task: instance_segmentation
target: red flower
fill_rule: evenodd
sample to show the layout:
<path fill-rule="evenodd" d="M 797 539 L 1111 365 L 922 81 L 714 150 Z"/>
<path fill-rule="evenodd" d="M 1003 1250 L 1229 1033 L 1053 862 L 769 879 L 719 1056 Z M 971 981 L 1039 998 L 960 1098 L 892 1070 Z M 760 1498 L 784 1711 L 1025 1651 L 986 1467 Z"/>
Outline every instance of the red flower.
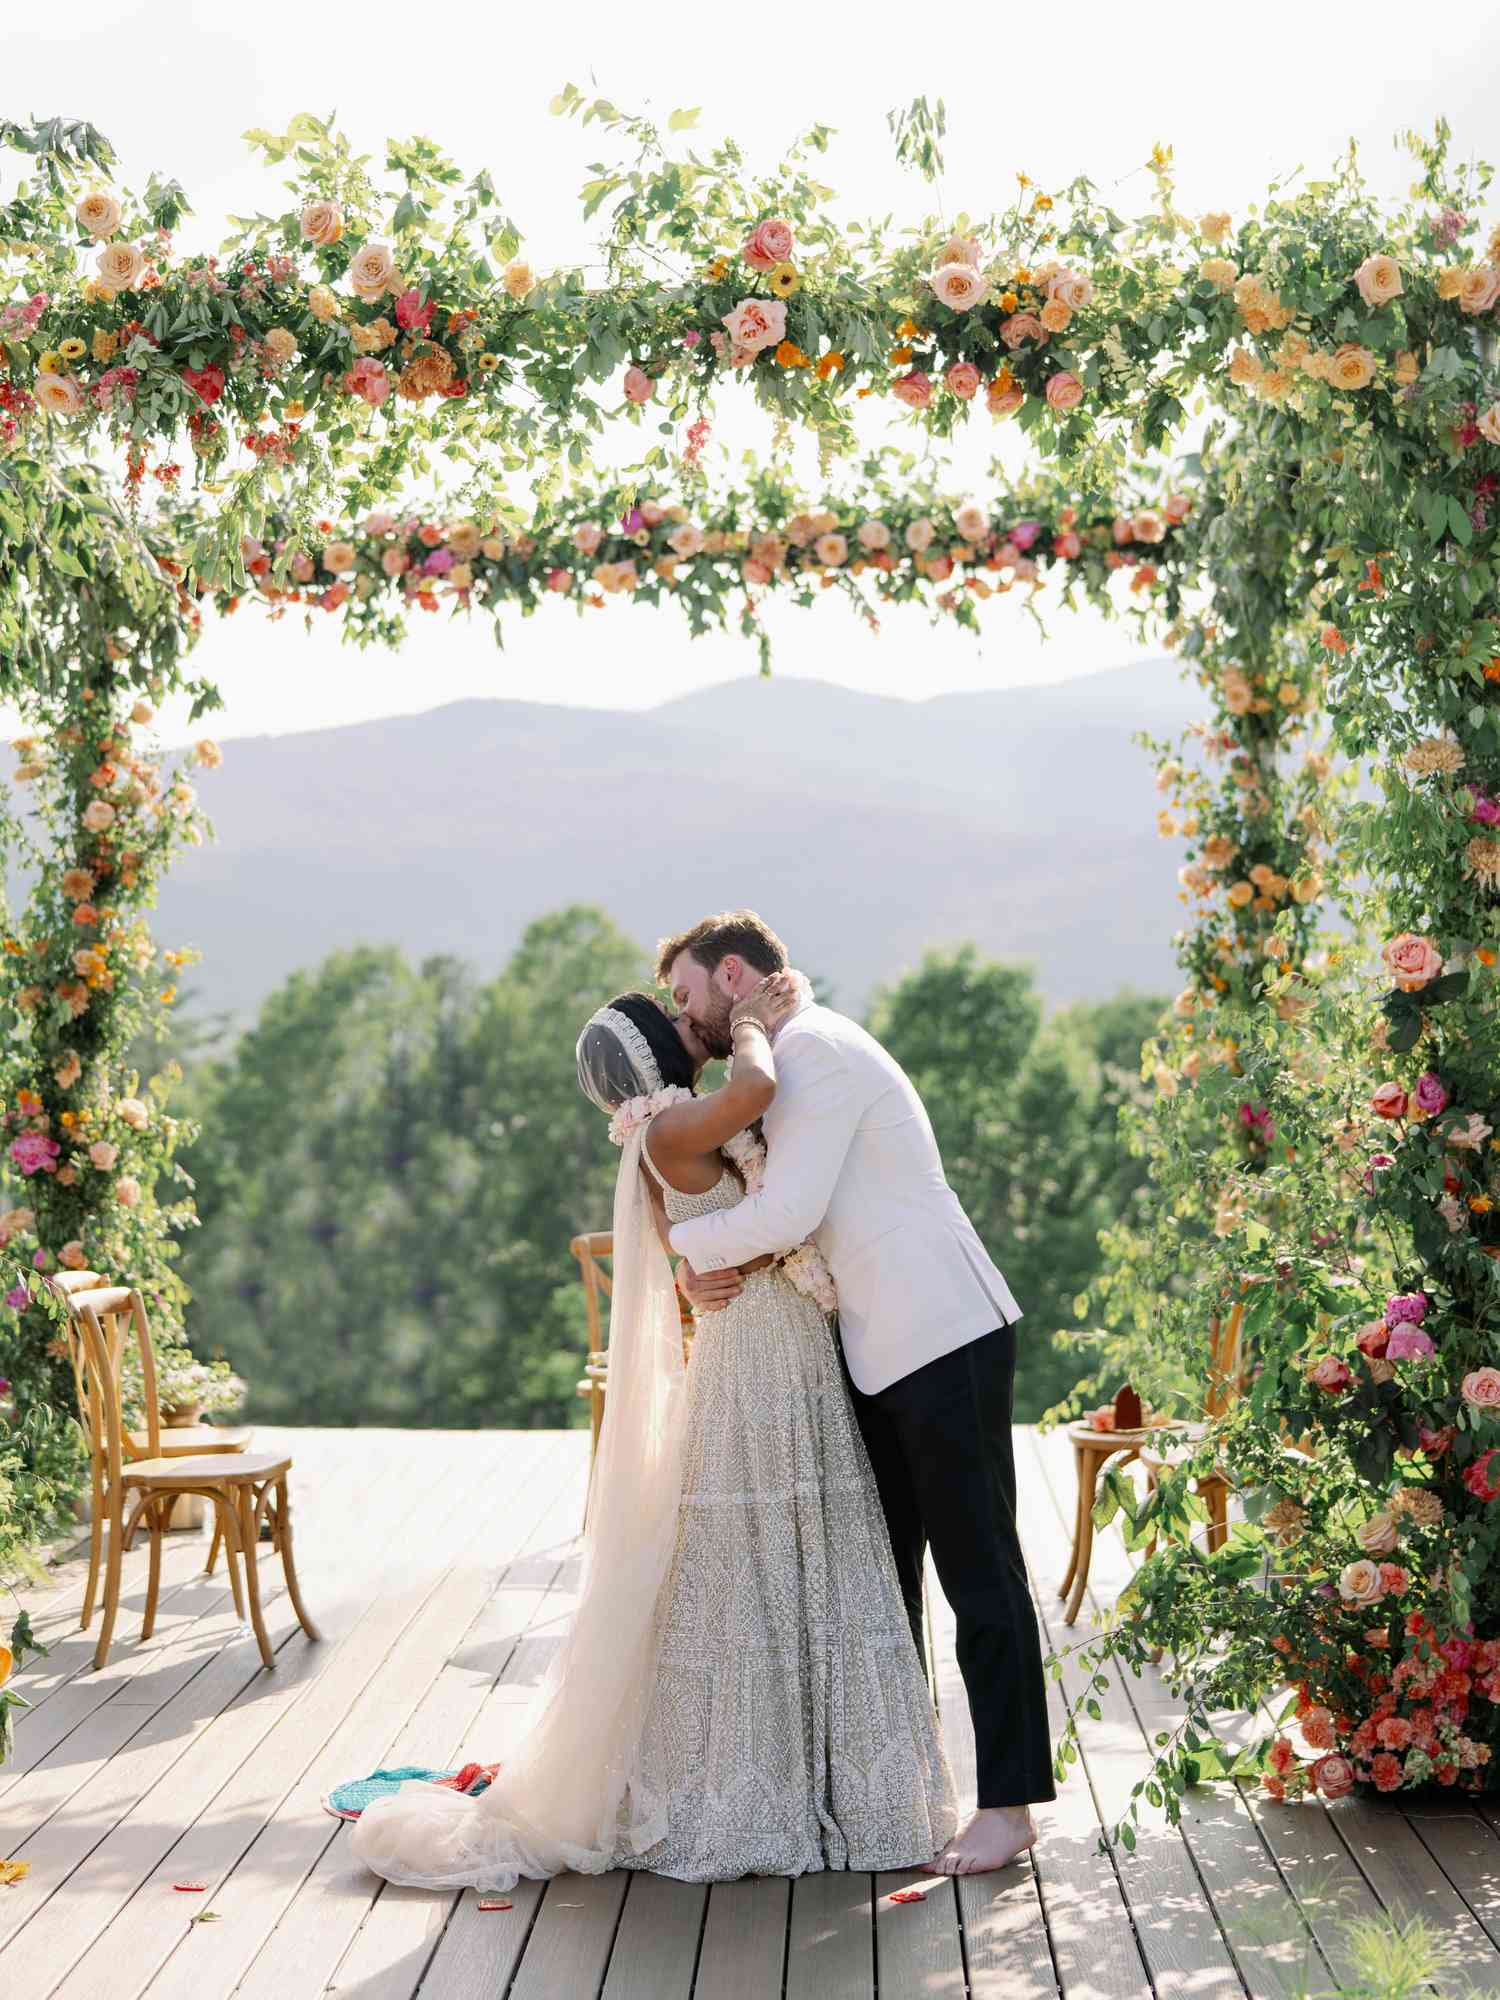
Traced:
<path fill-rule="evenodd" d="M 184 369 L 181 379 L 199 396 L 203 403 L 211 405 L 221 397 L 225 386 L 225 374 L 217 364 L 209 364 L 200 370 Z"/>
<path fill-rule="evenodd" d="M 1490 1484 L 1489 1466 L 1500 1447 L 1492 1447 L 1466 1467 L 1463 1474 L 1463 1484 L 1470 1493 L 1487 1504 L 1500 1496 L 1500 1480 Z"/>
<path fill-rule="evenodd" d="M 411 287 L 397 298 L 395 308 L 398 325 L 405 330 L 416 330 L 426 334 L 429 330 L 435 307 L 431 302 L 423 303 L 420 291 Z"/>
<path fill-rule="evenodd" d="M 1371 1761 L 1371 1775 L 1378 1790 L 1385 1792 L 1395 1791 L 1402 1782 L 1402 1768 L 1398 1758 L 1387 1752 L 1380 1752 Z"/>

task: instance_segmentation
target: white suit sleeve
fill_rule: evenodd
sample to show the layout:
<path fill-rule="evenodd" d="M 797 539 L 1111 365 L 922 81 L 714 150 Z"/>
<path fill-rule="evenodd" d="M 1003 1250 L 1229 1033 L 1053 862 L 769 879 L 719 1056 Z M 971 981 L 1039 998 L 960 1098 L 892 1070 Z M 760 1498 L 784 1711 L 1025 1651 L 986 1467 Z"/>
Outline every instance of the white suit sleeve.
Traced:
<path fill-rule="evenodd" d="M 716 1271 L 760 1256 L 787 1250 L 806 1240 L 824 1217 L 863 1110 L 862 1093 L 850 1065 L 832 1044 L 815 1035 L 801 1034 L 776 1054 L 779 1082 L 778 1095 L 763 1119 L 768 1155 L 763 1187 L 731 1209 L 675 1224 L 669 1233 L 672 1246 L 700 1272 Z"/>

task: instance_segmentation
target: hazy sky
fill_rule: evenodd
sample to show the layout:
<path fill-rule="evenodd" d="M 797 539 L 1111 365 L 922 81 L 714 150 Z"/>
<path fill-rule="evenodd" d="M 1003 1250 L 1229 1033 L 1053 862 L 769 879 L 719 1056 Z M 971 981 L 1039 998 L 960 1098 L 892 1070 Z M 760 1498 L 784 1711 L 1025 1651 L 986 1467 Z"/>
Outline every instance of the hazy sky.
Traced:
<path fill-rule="evenodd" d="M 266 0 L 237 12 L 170 0 L 80 0 L 6 21 L 0 116 L 87 116 L 116 144 L 125 183 L 141 186 L 152 168 L 180 179 L 199 213 L 178 244 L 214 245 L 224 215 L 281 206 L 278 176 L 253 164 L 241 135 L 251 125 L 281 129 L 297 110 L 331 113 L 377 161 L 386 135 L 430 134 L 469 172 L 487 165 L 538 269 L 584 257 L 590 238 L 575 202 L 588 160 L 610 157 L 608 135 L 548 117 L 547 99 L 567 80 L 635 109 L 701 105 L 701 142 L 734 135 L 760 167 L 812 120 L 838 128 L 824 174 L 853 213 L 923 214 L 933 194 L 893 162 L 884 113 L 921 90 L 948 103 L 947 171 L 934 205 L 978 214 L 1008 201 L 1018 168 L 1048 186 L 1086 172 L 1128 214 L 1148 205 L 1151 186 L 1140 165 L 1157 139 L 1173 144 L 1181 205 L 1244 212 L 1273 179 L 1304 165 L 1316 177 L 1352 136 L 1377 187 L 1398 194 L 1411 176 L 1393 133 L 1448 116 L 1462 151 L 1493 146 L 1500 20 L 1488 5 L 1447 9 L 1434 36 L 1410 2 L 1281 10 L 1163 0 L 1143 11 L 1082 1 L 1054 12 L 895 8 L 605 8 L 579 1 L 549 8 L 428 9 L 369 0 L 353 9 Z M 605 706 L 643 706 L 755 668 L 753 650 L 738 638 L 690 641 L 678 617 L 617 603 L 581 621 L 561 605 L 508 625 L 502 654 L 483 616 L 466 625 L 426 618 L 399 656 L 359 652 L 247 613 L 207 634 L 197 659 L 227 695 L 220 735 L 309 728 L 484 694 Z M 777 668 L 902 697 L 1059 678 L 1131 658 L 1130 634 L 1088 614 L 1052 613 L 1045 644 L 1013 598 L 989 603 L 980 643 L 902 612 L 875 638 L 838 604 L 772 618 Z M 769 428 L 751 413 L 729 410 L 719 432 L 733 444 L 767 444 Z M 966 452 L 978 469 L 998 436 L 981 412 Z"/>

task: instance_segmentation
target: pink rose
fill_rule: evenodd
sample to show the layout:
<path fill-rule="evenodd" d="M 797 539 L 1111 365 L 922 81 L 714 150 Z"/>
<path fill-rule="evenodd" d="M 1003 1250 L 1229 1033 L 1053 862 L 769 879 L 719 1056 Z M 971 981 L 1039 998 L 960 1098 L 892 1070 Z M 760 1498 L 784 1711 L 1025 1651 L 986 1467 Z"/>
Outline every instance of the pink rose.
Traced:
<path fill-rule="evenodd" d="M 118 1156 L 118 1147 L 109 1141 L 99 1140 L 89 1146 L 89 1157 L 92 1165 L 102 1171 L 107 1171 L 113 1167 Z"/>
<path fill-rule="evenodd" d="M 578 551 L 585 556 L 592 556 L 598 549 L 603 539 L 603 529 L 598 523 L 586 521 L 578 524 L 572 532 L 572 540 Z"/>
<path fill-rule="evenodd" d="M 1082 384 L 1075 375 L 1067 371 L 1059 371 L 1048 379 L 1045 392 L 1046 400 L 1049 406 L 1060 413 L 1066 413 L 1074 409 L 1082 402 L 1084 393 Z"/>
<path fill-rule="evenodd" d="M 142 1191 L 140 1182 L 134 1176 L 124 1175 L 115 1182 L 114 1191 L 116 1200 L 126 1207 L 138 1207 L 142 1198 Z"/>
<path fill-rule="evenodd" d="M 1383 945 L 1381 956 L 1398 989 L 1409 992 L 1417 991 L 1437 977 L 1443 969 L 1444 960 L 1431 941 L 1412 933 L 1402 933 Z"/>
<path fill-rule="evenodd" d="M 959 360 L 949 368 L 944 378 L 947 389 L 955 396 L 966 401 L 972 399 L 977 392 L 982 379 L 979 369 L 970 360 Z"/>
<path fill-rule="evenodd" d="M 1418 1291 L 1389 1296 L 1382 1316 L 1389 1326 L 1401 1321 L 1420 1323 L 1425 1317 L 1429 1302 L 1425 1292 Z"/>
<path fill-rule="evenodd" d="M 1028 312 L 1012 314 L 1001 323 L 1000 334 L 1007 349 L 1013 351 L 1025 342 L 1034 341 L 1041 342 L 1047 339 L 1046 330 L 1038 317 Z"/>
<path fill-rule="evenodd" d="M 1338 1393 L 1349 1387 L 1352 1380 L 1352 1372 L 1341 1356 L 1325 1355 L 1318 1360 L 1308 1372 L 1308 1379 L 1313 1386 L 1329 1393 Z"/>
<path fill-rule="evenodd" d="M 755 556 L 746 556 L 741 565 L 742 577 L 747 584 L 763 586 L 771 582 L 772 572 L 768 564 Z"/>
<path fill-rule="evenodd" d="M 906 546 L 914 553 L 921 554 L 930 546 L 935 532 L 934 525 L 929 517 L 923 516 L 910 523 L 905 532 Z"/>
<path fill-rule="evenodd" d="M 1168 520 L 1175 525 L 1179 525 L 1187 519 L 1193 504 L 1190 497 L 1182 494 L 1174 494 L 1169 496 L 1165 503 L 1164 510 Z"/>
<path fill-rule="evenodd" d="M 1424 1115 L 1432 1116 L 1444 1111 L 1450 1100 L 1448 1091 L 1437 1072 L 1427 1070 L 1418 1080 L 1414 1095 L 1416 1104 Z"/>
<path fill-rule="evenodd" d="M 931 401 L 932 385 L 927 373 L 914 369 L 894 383 L 893 390 L 898 399 L 910 407 L 920 410 L 925 409 Z"/>
<path fill-rule="evenodd" d="M 703 550 L 704 536 L 702 529 L 694 523 L 684 522 L 672 530 L 667 539 L 668 545 L 678 558 L 686 560 L 696 556 Z"/>
<path fill-rule="evenodd" d="M 1384 1356 L 1389 1338 L 1389 1329 L 1383 1319 L 1377 1319 L 1363 1325 L 1356 1336 L 1356 1344 L 1360 1351 L 1368 1356 L 1379 1357 Z"/>
<path fill-rule="evenodd" d="M 1461 1384 L 1463 1398 L 1474 1409 L 1489 1412 L 1500 1411 L 1500 1369 L 1486 1365 L 1465 1375 Z"/>
<path fill-rule="evenodd" d="M 864 549 L 872 553 L 887 548 L 890 542 L 891 534 L 889 527 L 884 521 L 872 518 L 861 523 L 857 530 L 857 538 Z"/>
<path fill-rule="evenodd" d="M 790 224 L 779 218 L 771 218 L 758 224 L 742 247 L 743 260 L 757 271 L 768 271 L 778 264 L 791 258 L 794 247 L 794 235 Z"/>
<path fill-rule="evenodd" d="M 1404 1086 L 1394 1081 L 1387 1081 L 1378 1087 L 1371 1099 L 1372 1108 L 1378 1116 L 1392 1120 L 1404 1118 L 1407 1113 L 1408 1095 Z"/>
<path fill-rule="evenodd" d="M 358 396 L 372 407 L 378 407 L 389 397 L 392 387 L 391 379 L 384 365 L 371 357 L 365 357 L 357 360 L 345 374 L 344 387 L 348 393 Z"/>
<path fill-rule="evenodd" d="M 1386 1349 L 1386 1360 L 1428 1359 L 1435 1351 L 1432 1339 L 1420 1326 L 1410 1322 L 1402 1322 L 1391 1328 Z"/>
<path fill-rule="evenodd" d="M 561 567 L 553 567 L 546 574 L 546 588 L 553 593 L 565 593 L 570 589 L 572 579 L 569 571 Z"/>
<path fill-rule="evenodd" d="M 1330 1801 L 1344 1797 L 1352 1791 L 1356 1781 L 1355 1769 L 1350 1759 L 1340 1754 L 1330 1754 L 1320 1758 L 1312 1765 L 1310 1774 L 1315 1788 L 1324 1799 Z"/>
<path fill-rule="evenodd" d="M 990 279 L 967 261 L 957 261 L 942 265 L 935 270 L 928 282 L 936 297 L 955 312 L 966 312 L 982 303 L 990 292 Z"/>
<path fill-rule="evenodd" d="M 107 801 L 100 799 L 93 799 L 82 813 L 82 823 L 87 830 L 93 832 L 102 832 L 111 826 L 116 816 L 115 808 Z"/>
<path fill-rule="evenodd" d="M 998 380 L 992 382 L 986 396 L 986 406 L 990 414 L 998 420 L 1009 416 L 1021 407 L 1025 400 L 1025 391 L 1015 384 L 1002 389 Z"/>
<path fill-rule="evenodd" d="M 977 268 L 981 262 L 982 248 L 978 238 L 956 236 L 949 239 L 942 248 L 936 260 L 939 268 L 955 263 L 965 263 Z"/>
<path fill-rule="evenodd" d="M 786 307 L 784 301 L 747 298 L 721 318 L 735 349 L 752 357 L 765 347 L 777 344 L 785 337 Z"/>
<path fill-rule="evenodd" d="M 1060 559 L 1075 560 L 1082 554 L 1082 541 L 1076 531 L 1070 529 L 1058 534 L 1054 539 L 1053 548 L 1054 552 Z"/>
<path fill-rule="evenodd" d="M 430 302 L 424 303 L 419 290 L 414 287 L 403 291 L 395 300 L 395 312 L 399 327 L 409 331 L 414 330 L 426 333 L 429 329 L 435 306 Z"/>
<path fill-rule="evenodd" d="M 1467 1491 L 1487 1504 L 1500 1497 L 1500 1483 L 1492 1483 L 1489 1474 L 1490 1463 L 1496 1456 L 1496 1448 L 1491 1448 L 1473 1461 L 1463 1472 L 1463 1483 Z"/>
<path fill-rule="evenodd" d="M 632 364 L 626 371 L 624 378 L 624 394 L 629 401 L 637 405 L 641 405 L 651 400 L 654 395 L 655 383 L 639 366 Z"/>
<path fill-rule="evenodd" d="M 939 582 L 946 581 L 952 573 L 953 565 L 951 558 L 945 554 L 940 554 L 928 560 L 927 575 L 933 580 Z"/>
<path fill-rule="evenodd" d="M 819 536 L 813 544 L 814 553 L 818 561 L 828 567 L 838 567 L 847 560 L 848 552 L 847 540 L 842 534 L 830 531 Z"/>
<path fill-rule="evenodd" d="M 387 576 L 393 578 L 402 574 L 410 567 L 411 558 L 406 550 L 398 547 L 387 547 L 381 554 L 381 566 Z"/>

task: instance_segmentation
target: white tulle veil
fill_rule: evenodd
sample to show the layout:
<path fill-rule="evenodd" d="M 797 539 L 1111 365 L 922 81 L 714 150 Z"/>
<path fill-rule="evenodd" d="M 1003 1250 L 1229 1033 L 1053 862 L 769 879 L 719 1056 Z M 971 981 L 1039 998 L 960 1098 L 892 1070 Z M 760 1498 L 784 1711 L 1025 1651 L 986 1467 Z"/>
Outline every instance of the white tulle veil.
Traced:
<path fill-rule="evenodd" d="M 388 1880 L 419 1886 L 510 1888 L 520 1875 L 544 1878 L 568 1869 L 601 1873 L 626 1852 L 648 1848 L 663 1831 L 635 1812 L 628 1786 L 651 1692 L 655 1610 L 675 1549 L 681 1483 L 685 1374 L 681 1325 L 671 1268 L 657 1236 L 642 1171 L 643 1120 L 625 1134 L 615 1193 L 608 1396 L 595 1470 L 579 1608 L 536 1697 L 522 1744 L 478 1798 L 417 1782 L 368 1806 L 351 1833 L 355 1854 Z M 662 1089 L 661 1071 L 645 1035 L 628 1014 L 606 1007 L 591 1017 L 576 1045 L 580 1085 L 603 1110 Z"/>

